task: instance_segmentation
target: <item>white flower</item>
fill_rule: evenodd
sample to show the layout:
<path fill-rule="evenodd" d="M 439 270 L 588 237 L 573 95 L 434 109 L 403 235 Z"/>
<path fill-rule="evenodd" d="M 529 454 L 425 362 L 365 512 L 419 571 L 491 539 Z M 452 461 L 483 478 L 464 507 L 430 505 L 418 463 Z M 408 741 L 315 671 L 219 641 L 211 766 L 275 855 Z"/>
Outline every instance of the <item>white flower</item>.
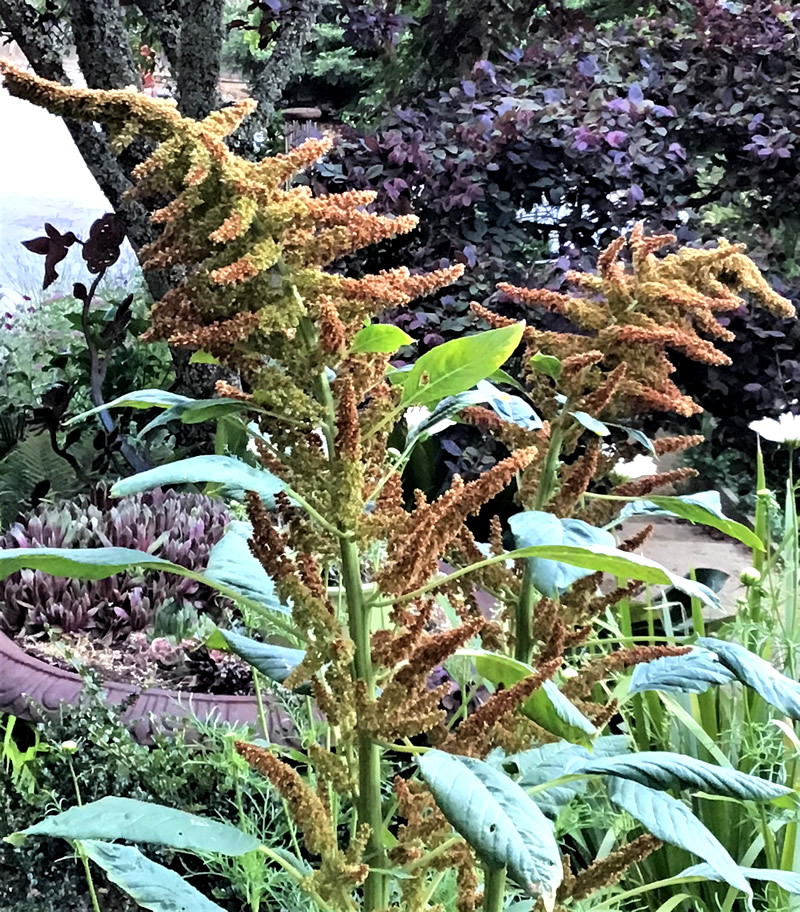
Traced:
<path fill-rule="evenodd" d="M 630 461 L 619 460 L 614 467 L 612 474 L 619 482 L 630 481 L 643 477 L 658 474 L 658 465 L 653 457 L 640 454 L 636 456 Z"/>
<path fill-rule="evenodd" d="M 800 446 L 800 415 L 795 415 L 791 413 L 783 413 L 778 419 L 766 418 L 749 423 L 750 429 L 754 431 L 763 439 L 792 447 Z"/>

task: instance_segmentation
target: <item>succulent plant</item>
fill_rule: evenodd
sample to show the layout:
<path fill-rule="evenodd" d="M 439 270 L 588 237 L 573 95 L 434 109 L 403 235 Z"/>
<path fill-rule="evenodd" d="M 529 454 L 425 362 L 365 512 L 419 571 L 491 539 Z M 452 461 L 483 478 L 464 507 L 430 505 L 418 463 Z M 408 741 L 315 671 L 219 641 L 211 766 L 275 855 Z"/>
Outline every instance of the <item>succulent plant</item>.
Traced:
<path fill-rule="evenodd" d="M 210 550 L 221 537 L 230 518 L 223 504 L 203 495 L 157 490 L 108 503 L 101 493 L 40 505 L 23 521 L 15 522 L 0 539 L 0 549 L 38 547 L 84 548 L 116 546 L 143 550 L 195 571 L 206 567 Z M 49 625 L 65 632 L 91 632 L 100 637 L 113 638 L 152 626 L 157 617 L 220 611 L 220 602 L 211 590 L 192 580 L 152 571 L 137 574 L 122 573 L 103 580 L 83 581 L 55 577 L 37 571 L 23 570 L 0 582 L 0 629 L 10 635 L 38 631 Z"/>

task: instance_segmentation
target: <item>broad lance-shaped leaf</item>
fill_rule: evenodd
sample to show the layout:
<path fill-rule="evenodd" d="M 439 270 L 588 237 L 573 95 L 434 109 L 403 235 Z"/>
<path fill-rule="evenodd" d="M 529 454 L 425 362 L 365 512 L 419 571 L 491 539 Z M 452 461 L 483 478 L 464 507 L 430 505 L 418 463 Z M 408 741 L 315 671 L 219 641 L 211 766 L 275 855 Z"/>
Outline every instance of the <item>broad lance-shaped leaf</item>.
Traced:
<path fill-rule="evenodd" d="M 168 485 L 183 484 L 217 484 L 241 500 L 245 491 L 252 491 L 258 494 L 270 508 L 274 507 L 274 496 L 285 488 L 282 481 L 266 470 L 253 467 L 235 458 L 221 455 L 203 455 L 175 461 L 120 480 L 111 487 L 112 496 L 121 497 Z"/>
<path fill-rule="evenodd" d="M 267 610 L 280 612 L 286 615 L 290 614 L 290 609 L 281 604 L 275 592 L 275 583 L 251 551 L 248 543 L 252 533 L 252 524 L 234 520 L 229 523 L 222 538 L 213 546 L 209 553 L 208 562 L 204 575 L 240 593 L 249 600 L 261 603 Z"/>
<path fill-rule="evenodd" d="M 401 403 L 406 406 L 417 405 L 433 405 L 448 396 L 453 396 L 468 390 L 490 375 L 510 357 L 521 341 L 525 323 L 517 324 L 451 340 L 436 347 L 421 356 L 408 373 L 398 377 L 403 389 Z"/>
<path fill-rule="evenodd" d="M 546 730 L 570 741 L 586 742 L 598 732 L 592 723 L 566 698 L 552 681 L 547 681 L 529 697 L 521 707 L 523 713 Z M 511 657 L 476 649 L 459 649 L 456 654 L 472 658 L 478 673 L 493 685 L 507 688 L 536 672 L 534 668 Z"/>
<path fill-rule="evenodd" d="M 800 684 L 779 672 L 768 662 L 740 645 L 713 638 L 698 638 L 698 644 L 716 653 L 721 663 L 727 667 L 739 681 L 751 687 L 767 702 L 795 720 L 800 720 Z"/>
<path fill-rule="evenodd" d="M 406 439 L 406 448 L 420 438 L 434 436 L 455 423 L 452 418 L 468 406 L 485 405 L 501 418 L 527 430 L 535 430 L 541 428 L 543 422 L 530 405 L 520 397 L 504 393 L 487 380 L 481 380 L 474 389 L 442 399 L 431 412 L 416 425 L 410 426 Z"/>
<path fill-rule="evenodd" d="M 744 800 L 768 800 L 794 793 L 791 788 L 733 769 L 728 769 L 691 757 L 664 751 L 642 751 L 634 754 L 620 755 L 601 759 L 593 758 L 570 757 L 564 772 L 601 774 L 628 779 L 650 788 L 663 789 L 693 787 L 712 794 L 724 795 Z"/>
<path fill-rule="evenodd" d="M 524 790 L 506 775 L 483 761 L 431 749 L 418 760 L 421 774 L 446 818 L 458 833 L 466 839 L 484 863 L 493 868 L 507 867 L 510 875 L 529 896 L 541 896 L 547 908 L 552 909 L 556 890 L 562 879 L 560 851 L 553 835 L 551 825 Z"/>
<path fill-rule="evenodd" d="M 559 741 L 512 755 L 495 757 L 490 754 L 489 762 L 504 769 L 507 773 L 517 776 L 516 781 L 526 792 L 564 776 L 568 761 L 573 758 L 590 758 L 589 750 L 566 741 Z M 587 783 L 586 779 L 577 779 L 534 792 L 529 795 L 546 816 L 555 819 L 566 805 L 585 791 Z"/>
<path fill-rule="evenodd" d="M 222 908 L 207 898 L 175 872 L 150 860 L 134 847 L 91 840 L 80 841 L 81 848 L 92 861 L 105 871 L 108 879 L 133 899 L 139 906 L 152 912 L 224 912 Z"/>
<path fill-rule="evenodd" d="M 585 792 L 587 781 L 580 779 L 559 783 L 545 789 L 538 788 L 564 776 L 571 761 L 597 759 L 628 753 L 630 746 L 630 739 L 622 734 L 597 737 L 592 744 L 592 751 L 564 740 L 506 756 L 499 750 L 489 755 L 488 761 L 517 777 L 518 784 L 529 793 L 534 801 L 547 816 L 555 819 L 563 808 L 575 797 Z"/>
<path fill-rule="evenodd" d="M 677 516 L 690 522 L 714 528 L 756 550 L 764 550 L 762 542 L 754 532 L 742 524 L 726 517 L 723 511 L 719 493 L 715 491 L 706 491 L 688 495 L 670 496 L 651 495 L 645 500 L 637 500 L 626 503 L 617 519 L 617 523 L 636 515 L 661 516 Z"/>
<path fill-rule="evenodd" d="M 166 410 L 165 414 L 154 419 L 139 433 L 142 437 L 155 427 L 176 419 L 188 424 L 198 423 L 253 408 L 251 404 L 232 399 L 221 398 L 197 399 L 158 389 L 145 389 L 123 395 L 105 404 L 82 413 L 68 420 L 67 425 L 74 424 L 101 412 L 118 408 L 128 408 L 145 409 L 161 408 Z"/>
<path fill-rule="evenodd" d="M 690 810 L 684 803 L 661 791 L 654 790 L 627 779 L 608 777 L 607 787 L 610 800 L 642 824 L 645 829 L 663 841 L 683 849 L 704 859 L 719 874 L 723 881 L 751 896 L 752 892 L 747 881 L 736 863 L 724 847 Z"/>
<path fill-rule="evenodd" d="M 213 649 L 216 645 L 215 638 L 216 634 L 224 641 L 224 645 L 267 678 L 278 683 L 283 683 L 289 675 L 302 661 L 305 655 L 303 650 L 263 643 L 231 631 L 218 629 L 206 645 Z M 311 692 L 309 687 L 301 687 L 298 692 L 307 693 Z"/>
<path fill-rule="evenodd" d="M 538 511 L 526 511 L 513 515 L 508 522 L 517 548 L 542 545 L 592 546 L 597 545 L 614 547 L 616 543 L 612 534 L 580 520 L 560 519 L 552 514 Z M 550 598 L 556 597 L 576 581 L 590 575 L 593 571 L 554 561 L 530 558 L 529 565 L 534 585 L 539 592 Z"/>
<path fill-rule="evenodd" d="M 263 614 L 265 606 L 262 599 L 249 597 L 242 586 L 231 587 L 219 578 L 192 571 L 152 554 L 134 549 L 114 547 L 80 549 L 60 548 L 25 548 L 0 550 L 0 580 L 22 569 L 38 570 L 55 576 L 89 580 L 103 579 L 133 568 L 160 571 L 186 577 L 208 586 L 233 600 L 248 604 Z M 269 619 L 276 631 L 297 639 L 297 631 L 289 613 L 271 609 Z"/>
<path fill-rule="evenodd" d="M 649 558 L 601 545 L 588 545 L 580 547 L 571 545 L 540 545 L 518 549 L 507 553 L 507 559 L 540 558 L 555 561 L 593 571 L 601 571 L 622 578 L 658 585 L 670 585 L 713 608 L 719 608 L 719 598 L 710 588 L 700 583 L 681 577 Z"/>
<path fill-rule="evenodd" d="M 635 694 L 650 690 L 659 690 L 665 692 L 704 693 L 710 686 L 727 684 L 735 680 L 735 676 L 726 666 L 721 663 L 714 652 L 703 649 L 695 649 L 691 652 L 683 655 L 662 657 L 636 666 L 633 672 L 628 693 Z"/>
<path fill-rule="evenodd" d="M 68 420 L 65 424 L 73 424 L 104 410 L 111 410 L 117 408 L 132 408 L 143 409 L 180 407 L 198 401 L 189 397 L 158 389 L 145 389 L 132 392 L 119 397 L 105 404 L 82 413 Z"/>
<path fill-rule="evenodd" d="M 123 797 L 109 796 L 82 806 L 75 806 L 61 813 L 47 817 L 9 838 L 16 843 L 20 841 L 18 837 L 31 835 L 58 837 L 70 840 L 87 839 L 122 840 L 162 845 L 185 851 L 207 852 L 230 856 L 240 856 L 257 849 L 260 844 L 257 839 L 230 825 L 160 805 Z"/>
<path fill-rule="evenodd" d="M 740 867 L 741 874 L 749 880 L 770 881 L 788 892 L 794 894 L 800 894 L 800 873 L 796 873 L 777 869 L 763 869 L 748 867 Z M 690 867 L 679 873 L 679 877 L 699 877 L 718 882 L 722 880 L 719 874 L 708 864 L 702 863 Z"/>

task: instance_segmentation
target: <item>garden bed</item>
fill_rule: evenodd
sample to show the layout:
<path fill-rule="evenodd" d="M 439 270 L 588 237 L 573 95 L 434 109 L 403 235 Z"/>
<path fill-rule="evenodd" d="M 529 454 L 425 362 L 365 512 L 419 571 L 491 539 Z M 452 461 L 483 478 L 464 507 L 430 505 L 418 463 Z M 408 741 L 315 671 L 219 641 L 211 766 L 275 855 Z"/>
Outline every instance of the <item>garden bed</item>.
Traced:
<path fill-rule="evenodd" d="M 123 716 L 139 740 L 147 741 L 156 727 L 166 726 L 169 719 L 192 716 L 202 721 L 213 719 L 235 725 L 256 725 L 258 721 L 258 707 L 254 696 L 199 693 L 161 687 L 140 687 L 118 681 L 105 680 L 103 688 L 109 702 L 115 705 L 136 697 Z M 34 721 L 43 714 L 57 714 L 63 704 L 75 705 L 80 701 L 85 685 L 84 679 L 78 674 L 29 654 L 0 632 L 0 666 L 4 670 L 0 679 L 0 712 L 7 712 L 19 718 Z M 288 721 L 266 694 L 265 696 L 270 738 L 275 739 L 288 733 Z"/>

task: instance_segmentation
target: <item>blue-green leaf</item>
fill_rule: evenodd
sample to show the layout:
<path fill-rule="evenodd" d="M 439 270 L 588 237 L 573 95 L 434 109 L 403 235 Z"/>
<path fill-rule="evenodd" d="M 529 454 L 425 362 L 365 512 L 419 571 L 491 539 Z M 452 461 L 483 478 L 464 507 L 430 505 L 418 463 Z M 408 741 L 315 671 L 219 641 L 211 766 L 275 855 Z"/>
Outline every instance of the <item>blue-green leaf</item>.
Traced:
<path fill-rule="evenodd" d="M 569 412 L 582 426 L 598 436 L 608 436 L 610 432 L 609 428 L 602 422 L 585 412 L 581 411 Z"/>
<path fill-rule="evenodd" d="M 69 425 L 81 421 L 102 411 L 123 408 L 149 409 L 154 407 L 165 408 L 179 407 L 198 401 L 189 397 L 158 389 L 145 389 L 132 392 L 119 397 L 101 406 L 89 410 L 71 418 L 65 424 Z"/>
<path fill-rule="evenodd" d="M 497 761 L 505 770 L 518 776 L 517 783 L 526 791 L 544 785 L 565 775 L 565 771 L 568 761 L 574 758 L 587 759 L 591 756 L 587 749 L 563 740 L 500 758 Z M 547 817 L 555 819 L 564 807 L 577 796 L 583 794 L 587 785 L 586 780 L 577 779 L 569 782 L 563 782 L 535 792 L 530 796 Z"/>
<path fill-rule="evenodd" d="M 21 835 L 58 837 L 70 840 L 83 839 L 116 839 L 162 845 L 185 851 L 208 852 L 230 856 L 239 856 L 255 850 L 260 844 L 257 839 L 228 824 L 153 803 L 123 797 L 109 796 L 81 806 L 75 806 L 61 813 L 49 816 L 22 831 Z"/>
<path fill-rule="evenodd" d="M 267 678 L 278 683 L 283 683 L 292 671 L 301 663 L 305 656 L 305 651 L 297 649 L 264 643 L 228 630 L 217 629 L 228 648 Z M 305 692 L 310 693 L 310 689 L 306 688 Z"/>
<path fill-rule="evenodd" d="M 752 892 L 747 881 L 736 863 L 724 847 L 684 803 L 661 791 L 654 790 L 627 779 L 609 778 L 607 782 L 609 797 L 614 804 L 626 811 L 648 831 L 663 841 L 683 849 L 704 859 L 719 874 L 723 881 L 751 896 Z"/>
<path fill-rule="evenodd" d="M 616 543 L 611 533 L 575 519 L 561 519 L 550 513 L 535 511 L 526 511 L 511 516 L 509 523 L 517 548 L 544 545 L 557 545 L 578 546 L 597 545 L 614 547 Z M 593 571 L 554 561 L 530 557 L 529 564 L 534 585 L 539 592 L 551 598 L 557 596 L 578 580 L 590 575 Z"/>
<path fill-rule="evenodd" d="M 267 610 L 290 614 L 290 608 L 282 604 L 276 595 L 274 582 L 250 549 L 249 540 L 252 535 L 252 527 L 250 523 L 234 520 L 229 523 L 222 538 L 213 546 L 209 553 L 208 563 L 203 575 L 239 592 L 250 601 L 261 603 Z"/>
<path fill-rule="evenodd" d="M 116 497 L 123 497 L 166 485 L 187 484 L 217 484 L 240 500 L 246 491 L 253 491 L 260 495 L 268 506 L 274 506 L 274 496 L 285 488 L 282 481 L 266 470 L 253 467 L 233 457 L 221 455 L 203 455 L 175 461 L 120 480 L 113 485 L 110 493 Z"/>
<path fill-rule="evenodd" d="M 491 374 L 506 361 L 518 346 L 524 329 L 524 323 L 514 325 L 451 340 L 432 349 L 420 357 L 415 363 L 413 369 L 399 379 L 403 389 L 401 404 L 406 406 L 415 405 L 432 405 L 444 398 L 467 391 Z"/>
<path fill-rule="evenodd" d="M 29 548 L 0 550 L 0 580 L 22 569 L 33 569 L 56 576 L 90 580 L 104 579 L 132 568 L 161 571 L 189 578 L 208 586 L 235 601 L 240 601 L 262 612 L 265 605 L 260 593 L 254 598 L 247 594 L 245 587 L 240 585 L 230 586 L 220 577 L 189 570 L 167 560 L 136 549 L 106 547 L 85 549 L 55 548 Z M 296 630 L 289 614 L 278 610 L 271 613 L 270 618 L 277 630 L 296 638 Z"/>
<path fill-rule="evenodd" d="M 175 872 L 150 860 L 134 847 L 90 840 L 80 842 L 81 848 L 92 861 L 105 871 L 108 879 L 134 900 L 139 906 L 152 912 L 223 912 L 222 908 L 208 899 Z"/>
<path fill-rule="evenodd" d="M 649 558 L 602 545 L 575 546 L 571 545 L 540 545 L 516 549 L 506 554 L 507 560 L 533 558 L 560 562 L 587 570 L 605 572 L 624 579 L 630 579 L 657 585 L 670 585 L 713 608 L 720 608 L 718 595 L 706 585 L 681 577 Z"/>
<path fill-rule="evenodd" d="M 650 690 L 658 690 L 666 692 L 703 693 L 712 685 L 725 685 L 735 680 L 735 676 L 718 659 L 715 653 L 704 649 L 697 649 L 683 655 L 663 657 L 635 666 L 629 688 L 629 695 Z"/>
<path fill-rule="evenodd" d="M 555 892 L 562 879 L 560 852 L 549 823 L 537 806 L 521 787 L 503 773 L 483 761 L 432 750 L 418 759 L 420 772 L 444 815 L 457 832 L 464 837 L 484 863 L 493 868 L 507 867 L 510 875 L 529 896 L 542 896 L 547 907 L 552 907 Z"/>
<path fill-rule="evenodd" d="M 393 353 L 403 346 L 414 343 L 414 339 L 398 327 L 392 324 L 376 324 L 363 327 L 355 336 L 351 349 L 351 353 Z"/>
<path fill-rule="evenodd" d="M 542 421 L 528 402 L 521 397 L 502 392 L 488 380 L 481 380 L 476 387 L 476 392 L 483 397 L 482 401 L 503 420 L 517 425 L 527 430 L 539 430 L 542 426 Z"/>
<path fill-rule="evenodd" d="M 731 671 L 739 681 L 751 687 L 767 702 L 795 720 L 800 720 L 800 684 L 777 671 L 770 663 L 739 645 L 714 638 L 699 638 L 697 644 L 715 652 L 721 663 Z"/>
<path fill-rule="evenodd" d="M 608 422 L 606 422 L 607 426 L 625 431 L 628 435 L 630 439 L 638 443 L 646 449 L 653 456 L 657 455 L 655 447 L 651 439 L 641 430 L 624 425 Z"/>
<path fill-rule="evenodd" d="M 720 494 L 715 491 L 706 491 L 688 495 L 670 496 L 652 495 L 646 500 L 638 500 L 626 503 L 617 520 L 621 522 L 633 515 L 664 516 L 677 516 L 690 522 L 714 528 L 756 550 L 764 550 L 762 542 L 754 532 L 742 524 L 726 517 L 722 509 Z"/>
<path fill-rule="evenodd" d="M 770 881 L 788 892 L 794 894 L 800 894 L 800 873 L 791 872 L 778 869 L 764 869 L 748 867 L 740 867 L 743 876 L 750 880 Z M 718 882 L 723 880 L 720 876 L 709 864 L 702 863 L 689 867 L 680 873 L 678 877 L 701 877 Z"/>
<path fill-rule="evenodd" d="M 760 801 L 769 800 L 793 793 L 791 788 L 733 769 L 727 769 L 692 757 L 665 751 L 642 751 L 635 753 L 603 758 L 572 758 L 567 769 L 568 773 L 587 773 L 621 777 L 651 788 L 662 789 L 691 787 L 713 794 L 725 795 L 734 798 Z"/>

